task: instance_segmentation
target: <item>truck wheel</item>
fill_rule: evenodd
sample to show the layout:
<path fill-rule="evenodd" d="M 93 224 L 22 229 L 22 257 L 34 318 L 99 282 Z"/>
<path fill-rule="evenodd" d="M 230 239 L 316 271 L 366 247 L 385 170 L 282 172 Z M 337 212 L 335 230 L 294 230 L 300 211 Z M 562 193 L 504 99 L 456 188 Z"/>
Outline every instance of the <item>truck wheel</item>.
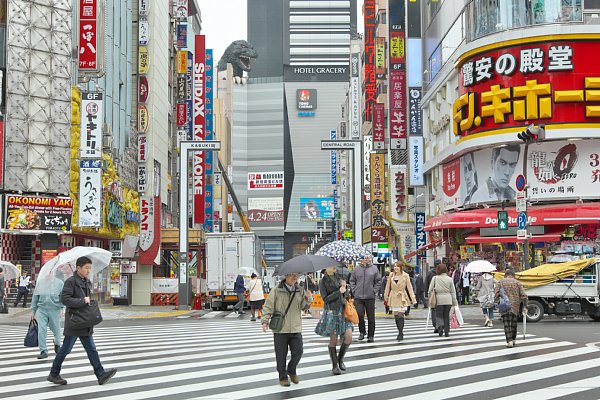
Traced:
<path fill-rule="evenodd" d="M 543 306 L 540 302 L 535 300 L 532 300 L 528 302 L 527 320 L 529 322 L 537 322 L 541 320 L 543 318 L 544 314 L 544 310 Z"/>
<path fill-rule="evenodd" d="M 596 316 L 595 314 L 588 314 L 590 318 L 597 322 L 600 322 L 600 316 Z"/>

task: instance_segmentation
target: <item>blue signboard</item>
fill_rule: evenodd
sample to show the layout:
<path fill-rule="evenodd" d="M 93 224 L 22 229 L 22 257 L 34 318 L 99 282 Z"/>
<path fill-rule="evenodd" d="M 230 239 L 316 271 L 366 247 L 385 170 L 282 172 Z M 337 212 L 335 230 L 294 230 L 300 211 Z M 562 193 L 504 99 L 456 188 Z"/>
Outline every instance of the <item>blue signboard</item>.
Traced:
<path fill-rule="evenodd" d="M 300 219 L 303 221 L 317 221 L 330 220 L 334 218 L 334 209 L 335 199 L 331 197 L 313 197 L 309 198 L 300 198 Z"/>
<path fill-rule="evenodd" d="M 425 246 L 426 244 L 426 235 L 424 227 L 426 221 L 424 212 L 415 212 L 415 226 L 416 246 L 417 250 Z M 418 253 L 417 256 L 417 266 L 420 267 L 420 260 L 423 256 Z"/>
<path fill-rule="evenodd" d="M 194 56 L 192 52 L 188 50 L 187 54 L 188 58 L 187 62 L 186 83 L 186 108 L 187 114 L 186 119 L 186 123 L 185 127 L 188 133 L 187 140 L 193 140 L 193 83 L 193 72 Z"/>
<path fill-rule="evenodd" d="M 206 79 L 205 108 L 206 140 L 213 140 L 214 135 L 213 128 L 213 49 L 206 49 L 205 68 Z M 212 182 L 211 178 L 206 179 L 205 198 L 205 215 L 203 227 L 206 232 L 212 232 L 213 228 L 213 185 L 208 182 Z M 206 165 L 205 174 L 207 177 L 213 175 L 213 152 L 209 151 L 204 152 Z"/>
<path fill-rule="evenodd" d="M 187 24 L 178 24 L 176 33 L 177 35 L 177 47 L 179 48 L 183 48 L 187 47 Z"/>
<path fill-rule="evenodd" d="M 337 151 L 330 151 L 331 155 L 331 184 L 337 184 Z M 331 140 L 335 140 L 337 136 L 335 130 L 331 130 L 330 133 L 330 138 Z"/>
<path fill-rule="evenodd" d="M 519 212 L 517 220 L 518 228 L 519 229 L 521 230 L 526 228 L 527 219 L 527 215 L 523 212 Z"/>

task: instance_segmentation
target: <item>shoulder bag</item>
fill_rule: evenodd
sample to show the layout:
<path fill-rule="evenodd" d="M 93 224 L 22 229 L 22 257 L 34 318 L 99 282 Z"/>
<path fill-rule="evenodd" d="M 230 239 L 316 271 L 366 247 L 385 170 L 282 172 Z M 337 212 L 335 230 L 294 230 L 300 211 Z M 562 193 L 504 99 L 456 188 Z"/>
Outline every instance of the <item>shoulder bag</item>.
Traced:
<path fill-rule="evenodd" d="M 349 299 L 346 300 L 346 303 L 344 307 L 344 315 L 346 319 L 350 322 L 355 325 L 359 323 L 359 317 L 356 309 L 353 303 L 353 300 L 349 298 Z"/>
<path fill-rule="evenodd" d="M 81 308 L 69 308 L 69 312 L 70 326 L 76 330 L 90 328 L 100 323 L 103 319 L 97 301 L 90 299 L 90 303 Z M 86 287 L 87 290 L 87 284 Z"/>
<path fill-rule="evenodd" d="M 502 313 L 507 313 L 505 312 L 511 311 L 512 307 L 510 300 L 506 294 L 504 287 L 500 286 L 500 301 L 498 305 L 498 310 Z"/>
<path fill-rule="evenodd" d="M 24 346 L 27 347 L 38 347 L 38 324 L 36 320 L 32 319 L 29 324 L 29 327 L 26 335 L 24 341 Z"/>
<path fill-rule="evenodd" d="M 278 312 L 280 311 L 275 311 L 272 315 L 269 322 L 269 327 L 272 331 L 277 332 L 282 330 L 284 322 L 285 317 L 290 308 L 297 290 L 294 290 L 291 297 L 288 305 L 284 313 Z"/>
<path fill-rule="evenodd" d="M 435 308 L 437 303 L 436 295 L 435 291 L 435 287 L 437 282 L 437 277 L 434 277 L 433 279 L 434 283 L 433 288 L 429 291 L 428 296 L 428 302 L 429 308 Z"/>

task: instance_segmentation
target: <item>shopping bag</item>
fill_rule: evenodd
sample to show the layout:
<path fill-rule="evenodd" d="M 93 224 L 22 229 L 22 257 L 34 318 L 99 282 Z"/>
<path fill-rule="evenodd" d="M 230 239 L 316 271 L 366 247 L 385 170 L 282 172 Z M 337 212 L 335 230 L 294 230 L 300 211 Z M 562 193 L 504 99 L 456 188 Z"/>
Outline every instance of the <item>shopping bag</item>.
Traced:
<path fill-rule="evenodd" d="M 425 328 L 426 332 L 428 330 L 430 318 L 432 317 L 432 309 L 430 308 L 428 308 L 428 312 L 426 322 Z"/>
<path fill-rule="evenodd" d="M 456 315 L 457 320 L 460 326 L 463 326 L 464 324 L 464 322 L 461 311 L 460 310 L 458 305 L 454 307 L 454 312 Z"/>
<path fill-rule="evenodd" d="M 32 319 L 30 322 L 28 330 L 24 340 L 24 346 L 27 347 L 38 347 L 38 324 L 36 320 Z"/>
<path fill-rule="evenodd" d="M 453 311 L 451 317 L 450 321 L 450 325 L 451 329 L 457 329 L 461 327 L 457 318 L 457 315 L 455 311 Z"/>

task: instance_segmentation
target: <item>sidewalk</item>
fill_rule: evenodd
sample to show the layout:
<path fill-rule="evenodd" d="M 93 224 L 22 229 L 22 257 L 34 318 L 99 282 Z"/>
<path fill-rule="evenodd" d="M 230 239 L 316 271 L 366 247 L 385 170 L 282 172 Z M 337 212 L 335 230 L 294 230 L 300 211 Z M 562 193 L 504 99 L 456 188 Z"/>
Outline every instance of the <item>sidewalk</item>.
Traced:
<path fill-rule="evenodd" d="M 158 318 L 173 317 L 194 312 L 190 310 L 175 310 L 173 306 L 123 306 L 101 305 L 102 316 L 104 320 L 144 319 L 153 318 Z M 30 308 L 24 308 L 20 307 L 9 307 L 9 314 L 0 314 L 0 325 L 5 324 L 25 324 L 29 322 L 31 313 Z"/>

